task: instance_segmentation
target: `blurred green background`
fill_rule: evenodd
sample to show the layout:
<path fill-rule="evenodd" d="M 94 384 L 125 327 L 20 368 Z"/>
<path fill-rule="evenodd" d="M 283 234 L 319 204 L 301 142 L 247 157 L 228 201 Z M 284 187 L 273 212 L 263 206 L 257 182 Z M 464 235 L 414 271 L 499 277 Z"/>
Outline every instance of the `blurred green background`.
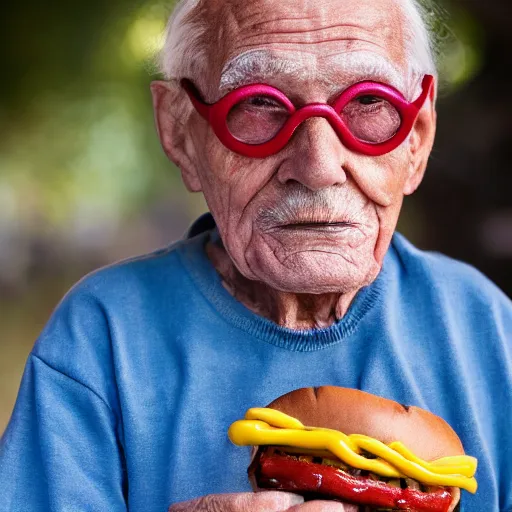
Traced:
<path fill-rule="evenodd" d="M 48 2 L 29 0 L 21 3 L 10 2 L 3 6 L 0 24 L 0 228 L 0 434 L 10 417 L 27 354 L 49 315 L 66 290 L 84 274 L 100 266 L 163 246 L 180 237 L 191 221 L 206 208 L 201 196 L 186 193 L 176 169 L 163 156 L 154 129 L 149 84 L 156 75 L 154 57 L 162 43 L 162 32 L 173 1 L 107 0 Z M 437 250 L 477 266 L 511 296 L 512 292 L 512 205 L 510 194 L 512 190 L 511 81 L 509 77 L 512 15 L 509 0 L 443 0 L 428 16 L 438 33 L 443 90 L 438 103 L 439 118 L 438 135 L 427 175 L 419 191 L 405 202 L 399 229 L 421 248 Z"/>

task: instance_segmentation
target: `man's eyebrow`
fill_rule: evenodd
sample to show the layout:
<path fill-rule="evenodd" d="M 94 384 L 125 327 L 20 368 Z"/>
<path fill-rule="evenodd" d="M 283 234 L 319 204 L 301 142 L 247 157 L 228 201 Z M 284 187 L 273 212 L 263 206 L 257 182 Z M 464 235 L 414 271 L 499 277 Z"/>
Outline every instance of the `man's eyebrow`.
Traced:
<path fill-rule="evenodd" d="M 257 77 L 262 77 L 276 75 L 290 75 L 298 72 L 302 66 L 296 61 L 286 58 L 276 56 L 276 54 L 268 50 L 250 50 L 238 55 L 226 63 L 221 73 L 220 84 L 220 89 L 225 91 L 230 88 L 234 88 L 244 84 Z"/>
<path fill-rule="evenodd" d="M 339 79 L 340 73 L 342 77 L 341 84 L 345 87 L 354 83 L 365 80 L 370 80 L 385 83 L 394 87 L 405 94 L 407 86 L 407 78 L 404 72 L 400 70 L 388 60 L 379 54 L 367 51 L 359 51 L 338 55 L 329 60 L 329 62 L 335 70 L 331 75 L 331 80 L 335 79 L 335 83 L 340 83 Z"/>
<path fill-rule="evenodd" d="M 221 74 L 219 90 L 221 94 L 225 94 L 240 86 L 272 78 L 285 76 L 290 79 L 300 81 L 312 80 L 321 82 L 335 90 L 343 89 L 354 83 L 365 80 L 371 80 L 387 83 L 407 95 L 406 86 L 406 77 L 390 62 L 382 56 L 372 52 L 364 51 L 345 53 L 328 58 L 328 69 L 318 69 L 305 67 L 303 62 L 283 56 L 269 50 L 250 50 L 235 57 L 226 63 Z"/>

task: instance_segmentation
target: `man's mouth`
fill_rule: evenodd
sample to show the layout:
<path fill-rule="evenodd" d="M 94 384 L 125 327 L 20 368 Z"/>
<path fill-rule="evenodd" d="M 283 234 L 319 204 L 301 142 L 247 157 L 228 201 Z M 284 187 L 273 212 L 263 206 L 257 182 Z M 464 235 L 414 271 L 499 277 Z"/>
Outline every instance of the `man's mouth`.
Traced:
<path fill-rule="evenodd" d="M 279 229 L 294 230 L 313 230 L 332 231 L 336 231 L 347 228 L 354 227 L 355 225 L 354 223 L 343 221 L 334 222 L 330 221 L 321 221 L 317 222 L 298 222 L 290 223 L 278 226 Z"/>

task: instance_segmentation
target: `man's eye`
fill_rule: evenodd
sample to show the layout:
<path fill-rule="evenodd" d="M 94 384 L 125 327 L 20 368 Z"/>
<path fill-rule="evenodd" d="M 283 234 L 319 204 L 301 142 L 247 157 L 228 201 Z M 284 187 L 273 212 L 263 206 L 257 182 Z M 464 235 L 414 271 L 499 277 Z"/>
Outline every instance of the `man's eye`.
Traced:
<path fill-rule="evenodd" d="M 248 105 L 257 107 L 274 108 L 282 108 L 282 105 L 278 102 L 271 98 L 258 96 L 259 97 L 253 97 L 248 99 L 247 102 Z"/>
<path fill-rule="evenodd" d="M 378 103 L 382 101 L 379 97 L 371 95 L 365 95 L 357 98 L 358 102 L 363 105 L 370 105 Z"/>

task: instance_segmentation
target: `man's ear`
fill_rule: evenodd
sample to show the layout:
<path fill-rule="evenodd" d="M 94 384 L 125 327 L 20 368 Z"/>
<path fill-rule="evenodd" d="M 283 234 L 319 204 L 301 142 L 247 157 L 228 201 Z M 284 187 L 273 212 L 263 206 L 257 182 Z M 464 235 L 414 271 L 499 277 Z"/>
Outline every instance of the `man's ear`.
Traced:
<path fill-rule="evenodd" d="M 177 165 L 181 172 L 183 180 L 188 190 L 192 192 L 201 191 L 201 185 L 195 163 L 195 150 L 188 132 L 187 98 L 185 93 L 176 82 L 154 81 L 151 85 L 154 112 L 157 131 L 163 149 L 168 158 Z"/>
<path fill-rule="evenodd" d="M 409 139 L 409 162 L 408 177 L 405 183 L 403 191 L 404 195 L 410 195 L 418 188 L 423 178 L 431 151 L 433 146 L 435 135 L 437 114 L 435 108 L 435 89 L 433 85 L 426 103 L 421 110 L 411 132 Z"/>

